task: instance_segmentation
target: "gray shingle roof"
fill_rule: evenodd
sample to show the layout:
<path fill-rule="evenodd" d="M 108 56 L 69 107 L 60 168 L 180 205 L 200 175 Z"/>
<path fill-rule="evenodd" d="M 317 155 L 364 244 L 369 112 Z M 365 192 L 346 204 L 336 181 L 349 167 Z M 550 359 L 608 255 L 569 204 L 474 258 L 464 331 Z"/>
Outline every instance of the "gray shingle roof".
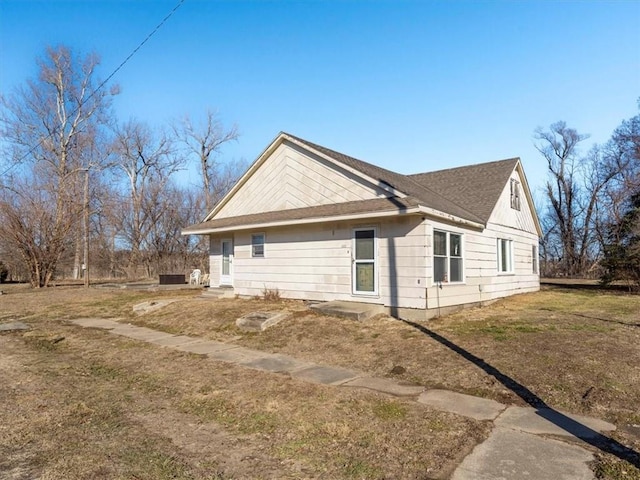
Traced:
<path fill-rule="evenodd" d="M 408 196 L 404 198 L 396 197 L 358 201 L 283 210 L 210 220 L 184 229 L 183 233 L 187 234 L 209 229 L 225 228 L 247 226 L 277 222 L 284 222 L 315 218 L 320 219 L 330 217 L 371 212 L 397 211 L 420 205 L 470 221 L 483 224 L 487 222 L 512 172 L 519 160 L 516 158 L 412 175 L 403 175 L 374 165 L 283 132 L 279 136 L 307 147 L 386 186 L 391 187 Z"/>
<path fill-rule="evenodd" d="M 483 221 L 477 215 L 436 191 L 429 185 L 425 183 L 420 183 L 408 176 L 397 173 L 354 158 L 289 134 L 284 134 L 307 146 L 320 152 L 336 161 L 354 169 L 372 178 L 390 186 L 404 193 L 415 197 L 424 202 L 425 206 L 469 220 L 477 222 Z"/>
<path fill-rule="evenodd" d="M 409 175 L 408 177 L 420 184 L 428 187 L 435 192 L 476 215 L 486 224 L 505 186 L 518 162 L 517 158 L 497 161 L 431 172 Z"/>
<path fill-rule="evenodd" d="M 199 224 L 193 225 L 182 230 L 184 234 L 194 233 L 204 230 L 257 225 L 278 222 L 294 221 L 312 218 L 322 221 L 323 218 L 373 212 L 382 212 L 387 211 L 392 212 L 405 210 L 419 205 L 420 201 L 412 197 L 391 197 L 330 204 L 292 209 L 282 210 L 210 220 Z"/>

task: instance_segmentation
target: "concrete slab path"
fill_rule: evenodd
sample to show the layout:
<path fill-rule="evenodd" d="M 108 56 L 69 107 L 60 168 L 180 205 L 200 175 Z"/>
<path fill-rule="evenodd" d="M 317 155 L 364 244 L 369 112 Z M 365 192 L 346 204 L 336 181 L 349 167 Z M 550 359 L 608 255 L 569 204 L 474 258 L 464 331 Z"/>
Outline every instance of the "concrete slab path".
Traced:
<path fill-rule="evenodd" d="M 28 325 L 22 322 L 18 321 L 11 321 L 13 322 L 0 323 L 0 331 L 4 331 L 8 332 L 25 330 L 29 330 L 31 327 Z"/>
<path fill-rule="evenodd" d="M 369 389 L 396 396 L 403 396 L 414 397 L 424 392 L 425 388 L 421 386 L 413 385 L 408 385 L 397 382 L 391 379 L 371 377 L 359 377 L 353 380 L 348 381 L 343 384 L 345 386 L 355 387 Z"/>
<path fill-rule="evenodd" d="M 371 377 L 352 370 L 302 361 L 286 355 L 258 351 L 231 344 L 182 335 L 175 335 L 108 319 L 87 318 L 70 321 L 82 327 L 104 329 L 114 334 L 168 348 L 205 355 L 213 361 L 221 361 L 262 371 L 286 373 L 299 380 L 328 385 L 368 389 L 396 396 L 415 397 L 418 402 L 436 410 L 449 412 L 477 420 L 494 422 L 495 427 L 489 437 L 469 454 L 453 473 L 451 480 L 519 480 L 525 478 L 540 480 L 591 480 L 595 477 L 587 464 L 594 458 L 591 452 L 579 444 L 569 444 L 547 436 L 552 435 L 572 441 L 596 437 L 601 432 L 616 430 L 614 425 L 597 419 L 560 412 L 550 409 L 538 409 L 510 406 L 491 400 L 444 390 L 425 390 L 422 386 L 402 384 L 391 379 Z"/>
<path fill-rule="evenodd" d="M 500 403 L 490 399 L 486 399 L 445 390 L 434 389 L 425 392 L 420 395 L 418 402 L 425 404 L 437 409 L 457 414 L 478 420 L 494 420 L 499 414 L 505 410 L 506 405 Z"/>
<path fill-rule="evenodd" d="M 569 437 L 575 440 L 595 438 L 599 437 L 599 432 L 616 430 L 615 425 L 599 419 L 566 413 L 546 408 L 536 409 L 511 406 L 504 411 L 495 421 L 496 427 L 504 427 L 528 433 L 543 435 L 555 435 Z"/>
<path fill-rule="evenodd" d="M 593 455 L 584 448 L 554 440 L 503 428 L 496 428 L 485 441 L 477 446 L 455 471 L 450 480 L 514 480 L 518 479 L 545 480 L 589 480 L 595 478 L 587 463 L 593 460 Z"/>

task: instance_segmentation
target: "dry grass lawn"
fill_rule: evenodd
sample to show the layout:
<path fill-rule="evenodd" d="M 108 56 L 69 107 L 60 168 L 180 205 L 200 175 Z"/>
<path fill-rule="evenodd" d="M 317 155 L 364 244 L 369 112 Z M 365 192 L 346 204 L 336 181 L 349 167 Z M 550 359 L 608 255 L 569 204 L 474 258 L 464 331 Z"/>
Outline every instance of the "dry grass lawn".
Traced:
<path fill-rule="evenodd" d="M 252 299 L 200 299 L 193 290 L 159 292 L 55 287 L 41 291 L 2 285 L 7 295 L 0 296 L 0 322 L 19 319 L 32 325 L 32 331 L 0 334 L 0 477 L 11 479 L 61 479 L 400 478 L 446 478 L 465 454 L 488 434 L 491 425 L 435 411 L 409 400 L 396 399 L 371 392 L 307 384 L 283 375 L 254 371 L 110 335 L 104 331 L 75 327 L 65 320 L 86 316 L 112 318 L 175 333 L 205 337 L 414 383 L 430 388 L 445 388 L 519 405 L 540 402 L 561 410 L 604 418 L 619 426 L 612 438 L 640 452 L 640 439 L 632 426 L 640 424 L 640 297 L 593 291 L 552 289 L 511 298 L 418 325 L 382 316 L 362 323 L 314 314 L 301 302 Z M 292 313 L 287 319 L 263 333 L 246 333 L 235 327 L 235 319 L 248 312 L 284 310 Z M 600 478 L 640 479 L 640 471 L 611 455 L 597 452 L 599 461 L 593 466 Z M 459 354 L 467 352 L 529 390 L 524 396 Z M 136 317 L 131 310 L 134 303 L 161 298 L 179 299 L 156 312 Z"/>

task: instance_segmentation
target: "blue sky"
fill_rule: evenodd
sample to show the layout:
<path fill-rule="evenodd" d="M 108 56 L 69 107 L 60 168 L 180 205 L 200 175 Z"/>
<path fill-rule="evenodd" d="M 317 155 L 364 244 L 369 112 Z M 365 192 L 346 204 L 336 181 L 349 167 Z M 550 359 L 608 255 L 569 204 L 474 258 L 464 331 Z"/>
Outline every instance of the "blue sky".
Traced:
<path fill-rule="evenodd" d="M 618 123 L 638 113 L 637 101 L 640 96 L 640 1 L 611 1 L 329 1 L 187 0 L 113 79 L 123 88 L 114 106 L 121 121 L 134 117 L 158 126 L 186 114 L 197 120 L 208 108 L 217 109 L 225 123 L 239 125 L 240 141 L 225 150 L 225 158 L 253 160 L 281 130 L 401 173 L 413 173 L 518 156 L 522 158 L 532 190 L 540 189 L 545 177 L 545 163 L 533 146 L 533 129 L 561 120 L 591 137 L 584 147 L 607 140 Z M 0 0 L 0 91 L 5 94 L 36 73 L 35 59 L 49 45 L 65 44 L 83 52 L 95 51 L 102 56 L 101 77 L 107 77 L 177 4 L 178 0 L 58 1 Z"/>

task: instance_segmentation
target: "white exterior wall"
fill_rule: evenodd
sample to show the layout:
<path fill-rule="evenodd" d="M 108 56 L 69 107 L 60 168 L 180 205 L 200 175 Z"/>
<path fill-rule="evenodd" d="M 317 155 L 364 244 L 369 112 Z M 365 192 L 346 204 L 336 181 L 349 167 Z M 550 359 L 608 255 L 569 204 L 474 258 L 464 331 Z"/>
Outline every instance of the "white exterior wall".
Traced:
<path fill-rule="evenodd" d="M 481 231 L 466 230 L 433 221 L 428 222 L 427 229 L 431 238 L 433 229 L 463 234 L 463 248 L 465 281 L 459 284 L 443 284 L 441 289 L 431 282 L 427 291 L 427 308 L 446 307 L 466 303 L 483 302 L 514 294 L 539 290 L 539 273 L 533 273 L 532 254 L 532 247 L 536 245 L 537 250 L 539 240 L 533 215 L 521 187 L 521 207 L 519 211 L 511 208 L 510 199 L 510 184 L 507 183 L 485 229 Z M 498 239 L 513 240 L 513 251 L 514 269 L 513 273 L 498 273 Z M 433 264 L 433 252 L 430 240 L 427 250 L 428 258 L 429 279 L 433 278 L 432 272 Z M 522 183 L 517 171 L 511 176 Z"/>
<path fill-rule="evenodd" d="M 359 222 L 334 222 L 211 235 L 210 248 L 210 283 L 212 287 L 220 286 L 221 260 L 221 239 L 231 239 L 234 245 L 231 268 L 235 293 L 248 296 L 261 295 L 265 289 L 278 289 L 282 297 L 322 301 L 339 300 L 364 302 L 409 309 L 434 309 L 487 301 L 514 294 L 539 290 L 539 275 L 533 272 L 532 247 L 538 245 L 538 235 L 533 213 L 525 195 L 523 179 L 517 169 L 512 175 L 521 185 L 521 207 L 519 211 L 510 207 L 510 185 L 508 181 L 485 228 L 474 230 L 430 218 L 409 215 Z M 319 158 L 309 156 L 295 146 L 285 143 L 277 148 L 219 212 L 216 218 L 275 210 L 387 196 L 383 189 L 356 178 Z M 375 295 L 353 295 L 352 271 L 353 228 L 375 227 L 377 232 L 377 291 Z M 440 289 L 433 281 L 433 229 L 462 234 L 465 281 L 457 284 L 444 284 Z M 514 272 L 502 274 L 498 272 L 497 242 L 499 238 L 513 241 Z M 264 258 L 251 258 L 251 233 L 265 233 Z"/>
<path fill-rule="evenodd" d="M 243 215 L 345 202 L 386 197 L 388 193 L 378 186 L 365 183 L 362 178 L 358 178 L 346 170 L 341 169 L 323 159 L 303 150 L 285 141 L 278 147 L 246 181 L 242 187 L 221 209 L 214 218 L 223 218 Z"/>
<path fill-rule="evenodd" d="M 323 301 L 334 300 L 357 301 L 406 308 L 425 308 L 426 267 L 424 222 L 418 216 L 406 216 L 372 222 L 336 222 L 234 233 L 233 285 L 235 293 L 248 296 L 261 295 L 264 289 L 278 289 L 282 297 Z M 375 227 L 377 232 L 377 278 L 378 292 L 374 295 L 356 295 L 352 293 L 352 268 L 353 228 Z M 211 286 L 220 286 L 220 239 L 229 237 L 217 235 L 211 238 Z M 264 258 L 251 258 L 251 233 L 265 233 Z"/>

